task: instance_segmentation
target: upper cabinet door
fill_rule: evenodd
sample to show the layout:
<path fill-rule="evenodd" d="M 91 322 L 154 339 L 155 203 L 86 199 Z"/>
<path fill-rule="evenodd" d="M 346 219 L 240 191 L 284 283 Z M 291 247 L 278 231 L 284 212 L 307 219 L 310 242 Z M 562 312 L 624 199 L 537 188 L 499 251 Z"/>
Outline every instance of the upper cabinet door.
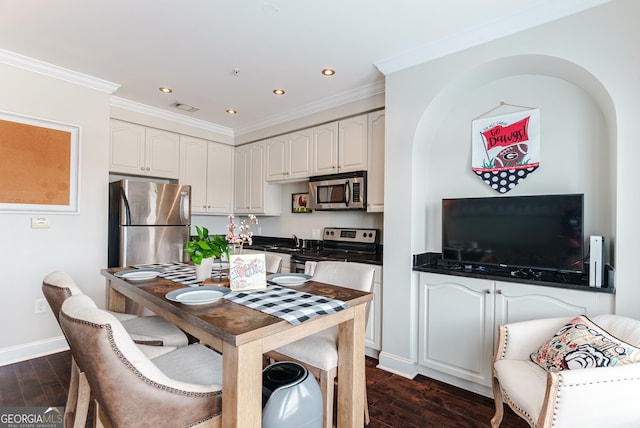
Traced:
<path fill-rule="evenodd" d="M 367 114 L 339 121 L 338 172 L 345 172 L 363 170 L 367 170 L 368 152 L 368 127 Z"/>
<path fill-rule="evenodd" d="M 191 185 L 191 195 L 192 213 L 207 213 L 207 141 L 196 138 L 185 136 L 180 136 L 180 173 L 179 180 L 180 184 Z"/>
<path fill-rule="evenodd" d="M 111 120 L 110 125 L 110 161 L 109 170 L 112 172 L 137 175 L 143 175 L 145 172 L 145 165 L 144 161 L 145 153 L 145 127 L 143 126 L 116 120 Z"/>
<path fill-rule="evenodd" d="M 318 126 L 313 128 L 313 162 L 312 175 L 319 175 L 330 174 L 338 172 L 338 122 L 333 122 L 327 124 Z"/>
<path fill-rule="evenodd" d="M 276 137 L 270 138 L 266 141 L 266 158 L 265 162 L 266 166 L 266 181 L 284 180 L 288 178 L 290 172 L 289 169 L 288 151 L 289 139 L 288 134 Z"/>
<path fill-rule="evenodd" d="M 368 140 L 367 195 L 367 212 L 384 212 L 384 185 L 385 121 L 385 110 L 373 112 L 368 114 Z"/>
<path fill-rule="evenodd" d="M 174 133 L 152 128 L 146 128 L 146 152 L 145 161 L 146 165 L 145 169 L 147 175 L 158 177 L 171 178 L 179 179 L 179 156 L 180 152 L 179 135 Z"/>
<path fill-rule="evenodd" d="M 307 129 L 290 134 L 289 133 L 288 146 L 289 173 L 287 178 L 292 179 L 305 179 L 311 176 L 313 153 L 313 139 L 313 129 Z"/>
<path fill-rule="evenodd" d="M 207 188 L 207 212 L 219 214 L 229 214 L 232 212 L 233 190 L 233 147 L 228 145 L 212 142 L 208 142 L 208 149 Z"/>

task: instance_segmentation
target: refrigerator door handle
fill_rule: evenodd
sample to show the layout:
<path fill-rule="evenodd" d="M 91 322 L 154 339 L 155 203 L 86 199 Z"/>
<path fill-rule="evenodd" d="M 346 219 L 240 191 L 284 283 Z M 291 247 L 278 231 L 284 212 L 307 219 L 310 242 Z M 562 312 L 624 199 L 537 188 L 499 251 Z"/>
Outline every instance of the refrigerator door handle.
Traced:
<path fill-rule="evenodd" d="M 182 224 L 188 225 L 190 222 L 190 217 L 189 196 L 188 192 L 180 192 L 180 215 Z"/>
<path fill-rule="evenodd" d="M 125 192 L 124 188 L 120 187 L 120 193 L 121 199 L 124 207 L 124 211 L 125 217 L 123 226 L 124 225 L 131 225 L 131 216 L 129 203 Z"/>

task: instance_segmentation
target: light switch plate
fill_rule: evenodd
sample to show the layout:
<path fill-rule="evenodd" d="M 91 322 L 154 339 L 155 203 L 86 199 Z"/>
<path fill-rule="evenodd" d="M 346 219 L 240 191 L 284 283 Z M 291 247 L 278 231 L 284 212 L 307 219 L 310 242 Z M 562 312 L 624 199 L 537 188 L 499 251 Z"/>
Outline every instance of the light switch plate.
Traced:
<path fill-rule="evenodd" d="M 49 228 L 50 226 L 50 219 L 47 217 L 32 217 L 31 220 L 31 228 L 35 228 L 33 229 L 40 228 Z"/>

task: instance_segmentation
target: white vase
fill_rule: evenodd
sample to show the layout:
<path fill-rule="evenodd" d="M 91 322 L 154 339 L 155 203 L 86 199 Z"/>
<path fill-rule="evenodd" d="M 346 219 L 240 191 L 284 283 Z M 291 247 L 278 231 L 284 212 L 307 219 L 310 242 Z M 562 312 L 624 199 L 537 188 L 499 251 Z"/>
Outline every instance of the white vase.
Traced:
<path fill-rule="evenodd" d="M 200 264 L 195 264 L 196 270 L 196 279 L 199 281 L 203 281 L 208 278 L 210 278 L 212 274 L 213 262 L 213 258 L 203 258 Z"/>

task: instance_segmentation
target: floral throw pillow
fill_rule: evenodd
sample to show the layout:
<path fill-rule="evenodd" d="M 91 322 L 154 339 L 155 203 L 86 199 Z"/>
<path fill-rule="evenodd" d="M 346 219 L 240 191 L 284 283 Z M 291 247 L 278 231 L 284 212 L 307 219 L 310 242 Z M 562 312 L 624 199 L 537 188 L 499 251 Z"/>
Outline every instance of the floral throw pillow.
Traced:
<path fill-rule="evenodd" d="M 531 354 L 530 359 L 548 371 L 557 371 L 599 367 L 608 367 L 632 363 L 640 361 L 640 349 L 616 338 L 595 324 L 585 316 L 578 316 L 565 325 L 550 339 L 543 344 L 538 351 Z"/>

